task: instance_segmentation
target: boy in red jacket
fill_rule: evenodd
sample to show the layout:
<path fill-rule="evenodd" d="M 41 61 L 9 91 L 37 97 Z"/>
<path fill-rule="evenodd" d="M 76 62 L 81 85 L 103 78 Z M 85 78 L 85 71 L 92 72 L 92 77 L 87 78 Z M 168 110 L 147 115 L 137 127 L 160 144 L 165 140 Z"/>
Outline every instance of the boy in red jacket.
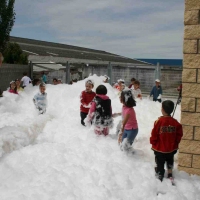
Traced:
<path fill-rule="evenodd" d="M 155 120 L 154 126 L 151 133 L 150 142 L 152 145 L 152 150 L 154 151 L 155 157 L 155 161 L 157 166 L 155 168 L 156 173 L 159 179 L 162 181 L 164 176 L 165 171 L 164 167 L 165 161 L 167 164 L 168 174 L 168 178 L 172 178 L 172 172 L 174 161 L 174 154 L 176 154 L 178 147 L 178 146 L 183 135 L 182 126 L 179 122 L 170 116 L 174 109 L 174 104 L 171 100 L 167 100 L 162 103 L 162 106 L 161 111 L 163 116 L 161 117 L 156 121 Z"/>
<path fill-rule="evenodd" d="M 84 127 L 85 125 L 84 120 L 87 116 L 90 108 L 91 107 L 91 103 L 95 96 L 96 96 L 95 92 L 92 91 L 92 90 L 94 86 L 94 84 L 92 80 L 87 80 L 85 84 L 86 90 L 82 91 L 82 92 L 80 96 L 81 105 L 80 108 L 81 123 Z"/>

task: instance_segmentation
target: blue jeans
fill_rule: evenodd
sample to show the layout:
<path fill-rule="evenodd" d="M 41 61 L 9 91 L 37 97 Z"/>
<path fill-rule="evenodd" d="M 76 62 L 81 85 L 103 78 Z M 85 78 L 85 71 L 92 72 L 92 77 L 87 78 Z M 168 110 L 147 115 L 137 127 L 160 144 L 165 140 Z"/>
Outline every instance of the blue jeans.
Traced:
<path fill-rule="evenodd" d="M 137 129 L 126 130 L 125 129 L 123 133 L 122 142 L 126 137 L 127 139 L 127 140 L 130 144 L 131 146 L 133 142 L 138 133 L 138 127 Z"/>

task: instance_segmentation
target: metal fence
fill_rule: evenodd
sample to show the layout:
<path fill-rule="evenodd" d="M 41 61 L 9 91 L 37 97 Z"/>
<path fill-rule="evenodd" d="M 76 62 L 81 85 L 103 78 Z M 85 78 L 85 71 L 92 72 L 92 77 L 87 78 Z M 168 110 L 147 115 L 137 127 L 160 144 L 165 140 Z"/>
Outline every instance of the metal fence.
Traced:
<path fill-rule="evenodd" d="M 27 72 L 30 77 L 30 70 L 28 65 L 9 64 L 3 64 L 0 68 L 0 89 L 2 90 L 6 90 L 8 88 L 11 81 L 17 79 L 21 79 L 23 77 L 23 73 L 26 72 Z"/>
<path fill-rule="evenodd" d="M 140 81 L 140 87 L 143 93 L 144 92 L 150 92 L 152 88 L 155 84 L 155 79 L 158 78 L 161 80 L 161 84 L 163 89 L 163 93 L 169 95 L 178 93 L 176 89 L 180 84 L 182 80 L 182 70 L 180 69 L 166 69 L 160 68 L 160 70 L 156 70 L 158 66 L 154 67 L 126 67 L 114 66 L 113 65 L 111 74 L 112 78 L 112 82 L 117 82 L 117 80 L 121 78 L 125 80 L 125 84 L 128 86 L 131 82 L 131 78 L 134 78 Z M 109 69 L 105 66 L 99 66 L 91 67 L 93 66 L 89 66 L 84 69 L 84 75 L 87 76 L 91 73 L 92 74 L 102 75 L 107 74 L 108 70 Z"/>
<path fill-rule="evenodd" d="M 155 83 L 154 82 L 157 77 L 156 71 L 156 67 L 128 67 L 112 66 L 111 71 L 111 76 L 112 82 L 117 82 L 117 80 L 121 78 L 125 80 L 127 87 L 130 83 L 131 78 L 135 78 L 140 81 L 140 85 L 142 92 L 150 92 Z M 27 72 L 30 76 L 31 72 L 30 66 L 26 65 L 21 65 L 3 64 L 0 68 L 0 90 L 6 90 L 9 86 L 10 81 L 17 79 L 21 79 L 23 75 L 23 72 Z M 162 68 L 159 74 L 164 94 L 175 94 L 177 93 L 176 89 L 182 80 L 182 69 L 166 69 Z M 104 75 L 108 73 L 109 66 L 95 66 L 85 66 L 82 71 L 80 75 L 80 80 L 86 77 L 90 74 Z M 56 71 L 49 73 L 49 79 L 48 83 L 52 83 L 52 77 L 61 78 L 63 82 L 65 82 L 66 72 L 62 71 Z M 74 74 L 70 74 L 71 80 L 73 75 Z"/>

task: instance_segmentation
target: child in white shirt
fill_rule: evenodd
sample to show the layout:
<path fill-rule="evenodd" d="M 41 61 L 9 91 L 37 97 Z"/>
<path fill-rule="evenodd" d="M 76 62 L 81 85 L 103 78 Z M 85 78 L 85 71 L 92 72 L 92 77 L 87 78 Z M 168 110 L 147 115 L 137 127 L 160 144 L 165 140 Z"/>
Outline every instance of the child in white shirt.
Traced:
<path fill-rule="evenodd" d="M 134 83 L 134 84 L 131 89 L 132 93 L 133 96 L 136 101 L 137 98 L 142 99 L 142 94 L 140 88 L 140 83 L 137 79 Z"/>

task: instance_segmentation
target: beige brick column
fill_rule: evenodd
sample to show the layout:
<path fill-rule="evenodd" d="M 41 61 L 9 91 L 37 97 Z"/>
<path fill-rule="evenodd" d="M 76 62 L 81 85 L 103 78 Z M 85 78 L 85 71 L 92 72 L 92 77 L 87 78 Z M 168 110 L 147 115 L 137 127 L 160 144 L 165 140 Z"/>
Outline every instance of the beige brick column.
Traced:
<path fill-rule="evenodd" d="M 183 73 L 182 77 L 183 87 L 182 96 L 181 111 L 182 109 L 181 118 L 181 122 L 183 126 L 183 130 L 184 134 L 183 138 L 180 144 L 179 155 L 179 164 L 178 168 L 191 174 L 195 174 L 200 175 L 200 0 L 185 0 L 185 9 L 184 22 L 185 26 L 184 31 L 184 47 L 183 51 L 184 55 L 183 62 Z"/>

